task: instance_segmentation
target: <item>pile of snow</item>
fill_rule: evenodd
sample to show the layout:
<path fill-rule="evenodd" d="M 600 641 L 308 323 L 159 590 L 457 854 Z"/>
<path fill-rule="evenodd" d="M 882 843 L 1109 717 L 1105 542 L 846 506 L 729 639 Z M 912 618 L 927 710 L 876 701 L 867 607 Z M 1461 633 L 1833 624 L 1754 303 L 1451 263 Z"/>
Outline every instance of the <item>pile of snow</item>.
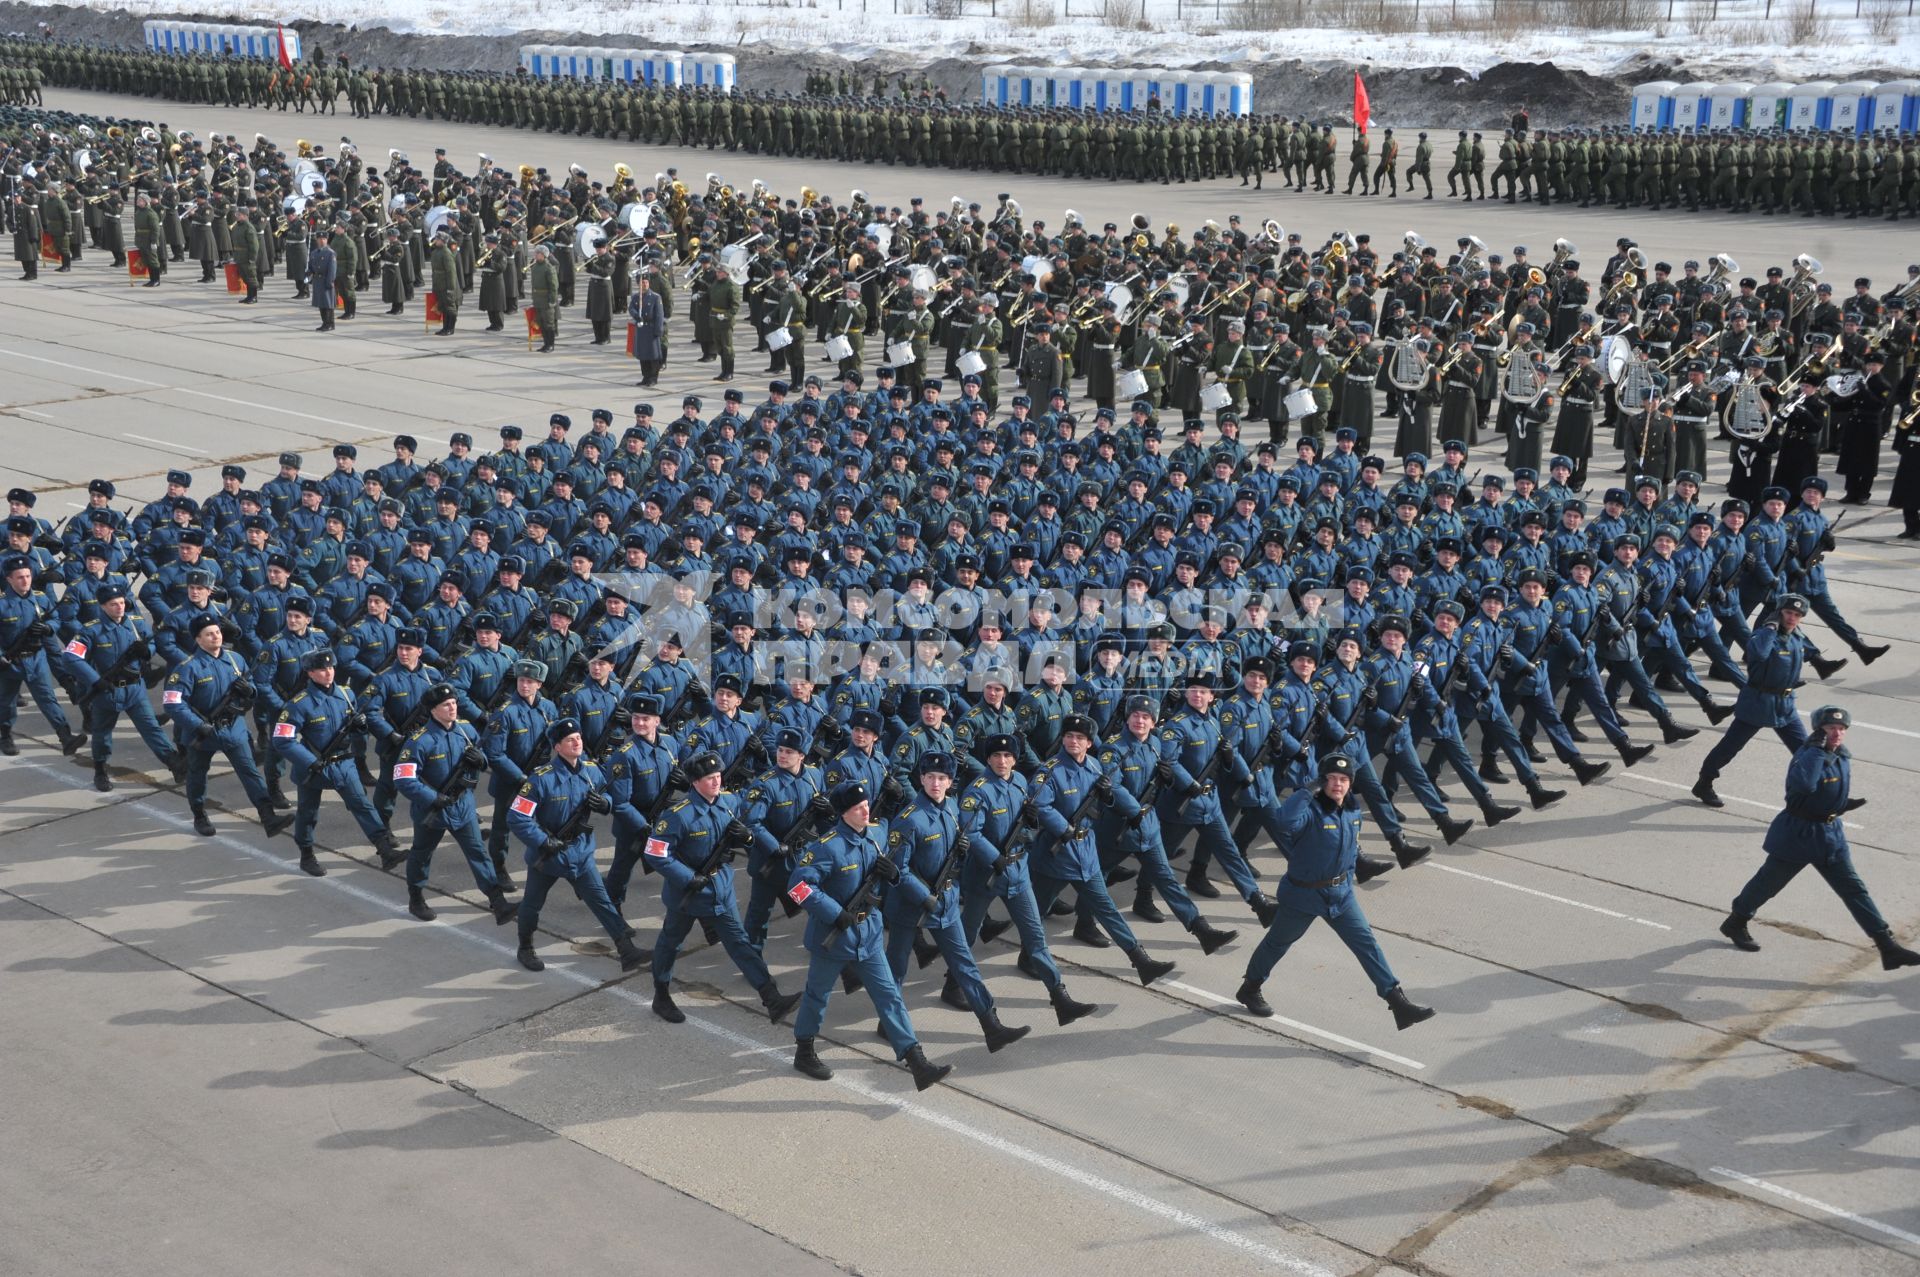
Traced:
<path fill-rule="evenodd" d="M 814 50 L 858 61 L 888 54 L 921 62 L 947 57 L 1032 63 L 1127 64 L 1175 68 L 1218 62 L 1253 71 L 1262 62 L 1302 60 L 1391 67 L 1457 66 L 1473 74 L 1503 62 L 1545 62 L 1598 74 L 1626 74 L 1655 54 L 1684 64 L 1688 75 L 1764 80 L 1844 79 L 1856 71 L 1920 66 L 1920 18 L 1910 16 L 1903 0 L 1660 0 L 1650 26 L 1611 31 L 1549 30 L 1543 16 L 1536 31 L 1485 20 L 1484 0 L 1384 0 L 1417 31 L 1377 35 L 1354 30 L 1339 13 L 1349 6 L 1303 6 L 1311 26 L 1273 30 L 1234 29 L 1246 12 L 1273 8 L 1254 0 L 965 0 L 654 0 L 644 6 L 595 0 L 495 0 L 483 6 L 432 0 L 302 0 L 285 19 L 388 28 L 400 34 L 495 35 L 540 32 L 631 38 L 649 45 Z M 260 10 L 249 0 L 195 0 L 193 7 L 210 17 L 256 18 Z M 144 13 L 180 11 L 179 0 L 102 0 L 91 6 Z M 1816 28 L 1794 31 L 1784 13 L 1816 5 Z M 1113 25 L 1102 13 L 1127 12 L 1128 26 Z M 927 17 L 928 7 L 965 16 Z"/>

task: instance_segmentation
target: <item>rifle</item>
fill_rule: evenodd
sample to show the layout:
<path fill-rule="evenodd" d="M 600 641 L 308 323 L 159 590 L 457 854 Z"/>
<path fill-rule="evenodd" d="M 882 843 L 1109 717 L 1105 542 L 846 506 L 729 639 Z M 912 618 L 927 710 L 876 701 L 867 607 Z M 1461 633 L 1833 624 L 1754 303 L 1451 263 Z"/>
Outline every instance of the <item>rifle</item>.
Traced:
<path fill-rule="evenodd" d="M 709 697 L 709 693 L 697 675 L 690 675 L 688 683 L 663 721 L 663 730 L 672 731 L 698 708 L 699 703 Z"/>
<path fill-rule="evenodd" d="M 257 700 L 257 689 L 242 676 L 233 683 L 203 718 L 202 728 L 195 733 L 195 742 L 202 740 L 227 727 L 250 711 Z"/>
<path fill-rule="evenodd" d="M 740 852 L 745 826 L 734 817 L 715 842 L 715 846 L 697 872 L 692 889 L 697 891 L 711 885 L 714 877 L 724 865 L 729 864 Z"/>
<path fill-rule="evenodd" d="M 432 707 L 425 702 L 424 689 L 421 698 L 396 730 L 402 739 L 399 744 L 389 745 L 383 742 L 375 749 L 384 769 L 389 767 L 407 739 L 424 725 Z"/>
<path fill-rule="evenodd" d="M 116 680 L 131 666 L 137 663 L 143 665 L 151 656 L 146 639 L 142 639 L 130 644 L 107 670 L 101 673 L 97 681 L 75 701 L 76 709 L 85 714 L 93 701 L 103 690 L 116 685 Z"/>
<path fill-rule="evenodd" d="M 873 864 L 867 869 L 854 893 L 842 907 L 842 913 L 833 925 L 835 930 L 847 930 L 864 922 L 871 911 L 878 886 L 883 880 L 878 872 L 880 863 L 886 861 L 891 864 L 882 845 Z"/>
<path fill-rule="evenodd" d="M 953 881 L 970 848 L 970 835 L 961 830 L 955 838 L 930 889 L 929 897 L 923 906 L 923 912 L 932 913 Z"/>
<path fill-rule="evenodd" d="M 759 743 L 757 738 L 750 735 L 722 776 L 722 787 L 728 789 L 734 788 L 748 774 L 746 768 L 756 760 L 764 759 L 764 753 L 756 753 L 754 747 Z"/>
<path fill-rule="evenodd" d="M 15 667 L 30 654 L 33 648 L 41 644 L 52 631 L 46 624 L 44 618 L 36 616 L 35 620 L 26 626 L 19 637 L 0 656 L 0 662 L 10 667 Z"/>
<path fill-rule="evenodd" d="M 818 764 L 844 747 L 850 738 L 850 731 L 835 718 L 828 716 L 823 718 L 816 732 L 816 739 L 805 757 L 809 764 Z"/>
<path fill-rule="evenodd" d="M 1833 535 L 1850 512 L 1843 511 L 1821 535 L 1816 551 L 1804 562 L 1796 566 L 1789 560 L 1787 572 L 1793 579 L 1804 579 L 1816 567 L 1834 544 Z"/>
<path fill-rule="evenodd" d="M 469 766 L 467 751 L 479 752 L 477 745 L 469 745 L 463 752 L 461 760 L 436 799 L 436 809 L 442 809 L 453 804 L 477 783 L 479 773 L 486 766 L 484 756 L 479 764 Z"/>
<path fill-rule="evenodd" d="M 344 761 L 353 755 L 354 737 L 365 731 L 365 718 L 358 710 L 350 712 L 323 750 L 317 752 L 314 765 L 315 769 L 323 768 L 334 763 Z"/>

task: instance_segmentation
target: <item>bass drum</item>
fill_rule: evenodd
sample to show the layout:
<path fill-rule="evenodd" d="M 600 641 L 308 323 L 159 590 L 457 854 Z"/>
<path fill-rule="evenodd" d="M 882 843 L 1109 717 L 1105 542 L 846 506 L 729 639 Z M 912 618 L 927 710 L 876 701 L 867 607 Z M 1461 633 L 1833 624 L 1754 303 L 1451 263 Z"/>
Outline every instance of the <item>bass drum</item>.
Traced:
<path fill-rule="evenodd" d="M 889 344 L 886 349 L 887 357 L 890 363 L 896 367 L 914 364 L 916 357 L 914 345 L 911 341 L 902 341 Z"/>
<path fill-rule="evenodd" d="M 1612 334 L 1602 338 L 1599 354 L 1604 375 L 1609 383 L 1617 386 L 1624 375 L 1631 353 L 1631 342 L 1622 334 Z"/>

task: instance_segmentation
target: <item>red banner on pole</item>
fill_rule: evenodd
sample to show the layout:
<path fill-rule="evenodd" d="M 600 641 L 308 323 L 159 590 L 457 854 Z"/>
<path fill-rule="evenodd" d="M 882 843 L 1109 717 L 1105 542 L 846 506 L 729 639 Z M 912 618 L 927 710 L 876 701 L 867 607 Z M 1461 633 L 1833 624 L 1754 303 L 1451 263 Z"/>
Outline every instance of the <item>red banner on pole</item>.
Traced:
<path fill-rule="evenodd" d="M 293 63 L 288 47 L 283 25 L 276 23 L 277 43 L 277 59 L 281 67 L 291 70 Z"/>
<path fill-rule="evenodd" d="M 1359 73 L 1355 71 L 1354 80 L 1354 98 L 1353 115 L 1357 131 L 1363 135 L 1367 132 L 1370 120 L 1370 99 L 1365 85 Z"/>

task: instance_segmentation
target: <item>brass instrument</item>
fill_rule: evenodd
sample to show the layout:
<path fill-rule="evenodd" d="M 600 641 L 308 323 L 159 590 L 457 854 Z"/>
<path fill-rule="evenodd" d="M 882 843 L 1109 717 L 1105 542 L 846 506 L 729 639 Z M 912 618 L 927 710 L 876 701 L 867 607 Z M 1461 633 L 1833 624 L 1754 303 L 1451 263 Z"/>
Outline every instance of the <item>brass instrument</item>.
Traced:
<path fill-rule="evenodd" d="M 1633 270 L 1624 270 L 1603 298 L 1601 304 L 1603 308 L 1610 309 L 1614 301 L 1624 293 L 1630 295 L 1638 292 L 1641 280 Z"/>
<path fill-rule="evenodd" d="M 1789 283 L 1789 307 L 1788 316 L 1789 322 L 1812 304 L 1817 294 L 1817 279 L 1823 269 L 1821 261 L 1808 255 L 1802 254 L 1795 257 L 1791 263 L 1794 273 Z"/>
<path fill-rule="evenodd" d="M 566 229 L 580 219 L 576 215 L 551 226 L 545 225 L 535 228 L 528 237 L 528 243 L 532 245 L 542 243 L 552 236 Z"/>
<path fill-rule="evenodd" d="M 1447 376 L 1456 365 L 1471 352 L 1471 344 L 1460 348 L 1439 365 L 1437 371 L 1438 379 L 1444 381 Z"/>
<path fill-rule="evenodd" d="M 1202 316 L 1208 315 L 1238 294 L 1251 287 L 1253 280 L 1244 280 L 1230 289 L 1218 294 L 1203 305 L 1197 313 Z"/>
<path fill-rule="evenodd" d="M 1705 344 L 1711 340 L 1710 336 L 1684 344 L 1664 360 L 1656 365 L 1656 370 L 1665 373 L 1683 360 L 1699 356 L 1705 353 Z"/>

